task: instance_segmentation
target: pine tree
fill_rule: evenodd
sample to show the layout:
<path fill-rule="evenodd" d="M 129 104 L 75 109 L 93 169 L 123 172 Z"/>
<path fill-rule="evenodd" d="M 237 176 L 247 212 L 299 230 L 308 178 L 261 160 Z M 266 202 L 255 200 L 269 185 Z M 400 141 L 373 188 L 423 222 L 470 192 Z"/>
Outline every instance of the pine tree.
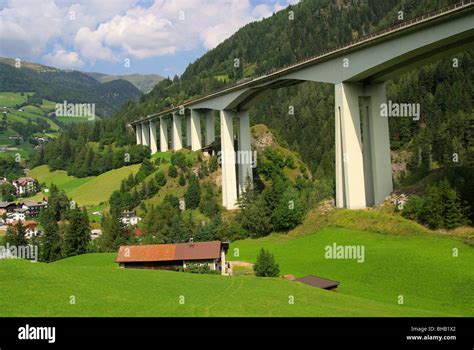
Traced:
<path fill-rule="evenodd" d="M 269 252 L 262 248 L 257 256 L 257 260 L 253 267 L 256 276 L 261 277 L 277 277 L 280 271 L 279 266 L 275 261 L 273 254 Z"/>
<path fill-rule="evenodd" d="M 63 250 L 63 256 L 65 257 L 83 254 L 87 253 L 88 248 L 88 244 L 90 240 L 90 230 L 88 217 L 85 208 L 82 210 L 78 208 L 70 210 L 69 221 L 66 227 L 64 235 Z"/>
<path fill-rule="evenodd" d="M 178 184 L 182 187 L 186 185 L 186 180 L 183 173 L 181 173 L 179 177 Z"/>
<path fill-rule="evenodd" d="M 15 237 L 14 244 L 17 246 L 26 246 L 28 243 L 28 239 L 24 236 L 26 235 L 26 231 L 22 221 L 20 220 L 15 224 L 14 229 L 14 233 Z"/>
<path fill-rule="evenodd" d="M 44 230 L 40 240 L 41 248 L 40 256 L 40 260 L 46 262 L 51 262 L 59 259 L 62 257 L 61 252 L 61 236 L 59 231 L 59 227 L 56 221 L 54 214 L 51 209 L 41 210 L 41 212 L 39 220 Z"/>
<path fill-rule="evenodd" d="M 169 168 L 168 172 L 168 176 L 172 178 L 176 178 L 178 176 L 178 172 L 176 167 L 172 165 Z"/>
<path fill-rule="evenodd" d="M 195 209 L 199 206 L 201 198 L 201 192 L 199 183 L 198 179 L 194 176 L 190 179 L 189 185 L 184 197 L 185 197 L 186 208 L 189 209 Z"/>

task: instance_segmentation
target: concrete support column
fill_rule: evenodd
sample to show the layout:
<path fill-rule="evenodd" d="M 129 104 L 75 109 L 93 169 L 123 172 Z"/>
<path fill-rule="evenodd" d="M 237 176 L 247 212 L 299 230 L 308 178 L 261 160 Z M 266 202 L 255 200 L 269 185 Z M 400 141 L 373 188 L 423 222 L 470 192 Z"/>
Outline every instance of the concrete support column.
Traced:
<path fill-rule="evenodd" d="M 339 130 L 336 130 L 336 203 L 337 207 L 345 207 L 351 209 L 366 208 L 365 184 L 360 124 L 359 105 L 358 101 L 360 93 L 360 86 L 353 84 L 340 83 L 335 86 L 335 95 L 336 123 Z"/>
<path fill-rule="evenodd" d="M 142 143 L 142 125 L 140 124 L 136 124 L 135 127 L 136 139 L 137 145 L 143 144 Z"/>
<path fill-rule="evenodd" d="M 149 122 L 146 122 L 142 123 L 142 144 L 146 146 L 149 146 L 150 144 L 150 126 Z"/>
<path fill-rule="evenodd" d="M 182 135 L 181 116 L 176 112 L 173 113 L 172 126 L 172 147 L 174 151 L 178 151 L 178 150 L 182 149 Z"/>
<path fill-rule="evenodd" d="M 230 111 L 222 110 L 220 113 L 221 139 L 221 150 L 222 180 L 222 185 L 223 205 L 227 210 L 236 209 L 237 195 L 237 189 L 235 165 L 234 135 L 233 134 L 233 120 L 235 113 Z"/>
<path fill-rule="evenodd" d="M 207 146 L 211 144 L 215 141 L 215 132 L 214 115 L 214 111 L 212 110 L 207 110 L 205 114 L 206 125 L 205 138 L 205 145 Z"/>
<path fill-rule="evenodd" d="M 237 154 L 238 172 L 239 180 L 238 178 L 239 190 L 239 194 L 243 193 L 246 187 L 248 181 L 252 182 L 252 155 L 250 137 L 250 130 L 249 115 L 248 110 L 237 112 L 237 116 L 239 121 L 238 128 L 238 150 Z"/>
<path fill-rule="evenodd" d="M 392 181 L 388 124 L 388 120 L 380 115 L 380 105 L 385 102 L 385 84 L 376 84 L 363 87 L 356 84 L 342 83 L 335 86 L 336 164 L 336 207 L 345 207 L 351 209 L 357 209 L 381 203 L 386 196 L 393 190 Z"/>
<path fill-rule="evenodd" d="M 168 151 L 168 138 L 167 121 L 164 117 L 160 118 L 160 150 L 161 152 L 165 152 Z"/>
<path fill-rule="evenodd" d="M 185 118 L 186 122 L 186 147 L 190 147 L 191 145 L 191 118 L 190 116 L 186 116 Z"/>
<path fill-rule="evenodd" d="M 200 112 L 196 110 L 191 109 L 191 119 L 190 117 L 191 123 L 191 149 L 194 151 L 198 150 L 202 148 L 201 141 L 201 131 L 200 116 Z"/>
<path fill-rule="evenodd" d="M 371 170 L 370 176 L 372 187 L 369 193 L 373 193 L 368 199 L 368 204 L 380 204 L 393 190 L 391 161 L 390 144 L 388 118 L 381 116 L 381 105 L 386 103 L 386 94 L 385 83 L 372 84 L 364 88 L 364 95 L 368 97 L 364 100 L 367 101 L 364 114 L 367 115 L 367 124 L 364 128 L 365 132 L 363 135 L 364 145 L 364 149 L 370 149 L 370 157 L 364 157 L 370 159 L 367 165 Z"/>
<path fill-rule="evenodd" d="M 158 150 L 158 143 L 157 145 L 158 140 L 157 135 L 157 125 L 156 120 L 152 120 L 151 122 L 150 120 L 150 142 L 151 154 L 155 154 Z"/>

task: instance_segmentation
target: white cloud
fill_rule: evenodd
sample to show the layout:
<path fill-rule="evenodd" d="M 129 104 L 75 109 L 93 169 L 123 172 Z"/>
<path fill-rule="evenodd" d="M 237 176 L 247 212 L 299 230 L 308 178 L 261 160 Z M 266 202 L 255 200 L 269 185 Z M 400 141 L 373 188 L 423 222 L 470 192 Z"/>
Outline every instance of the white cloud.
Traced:
<path fill-rule="evenodd" d="M 148 8 L 133 8 L 99 25 L 96 30 L 88 32 L 88 41 L 80 40 L 80 36 L 76 34 L 76 43 L 82 55 L 92 59 L 97 59 L 98 54 L 87 46 L 109 48 L 118 48 L 122 56 L 130 56 L 141 59 L 166 55 L 195 48 L 200 44 L 209 49 L 214 48 L 245 24 L 268 16 L 281 7 L 286 6 L 288 2 L 276 2 L 271 5 L 265 4 L 252 7 L 249 0 L 230 0 L 226 1 L 206 0 L 156 0 L 154 4 Z"/>
<path fill-rule="evenodd" d="M 10 0 L 0 12 L 1 25 L 0 34 L 0 55 L 13 57 L 28 58 L 43 56 L 45 60 L 56 60 L 65 64 L 76 65 L 100 60 L 113 62 L 127 58 L 141 59 L 175 54 L 202 46 L 208 49 L 214 48 L 245 24 L 269 16 L 274 12 L 299 0 L 274 0 L 254 7 L 249 0 L 157 0 L 149 7 L 140 7 L 138 0 Z M 44 54 L 50 47 L 54 48 L 52 52 Z"/>
<path fill-rule="evenodd" d="M 44 55 L 43 59 L 46 64 L 56 67 L 67 69 L 76 69 L 81 67 L 85 64 L 79 57 L 79 55 L 75 52 L 68 52 L 60 47 L 56 47 L 54 52 Z"/>
<path fill-rule="evenodd" d="M 62 25 L 63 11 L 57 7 L 53 0 L 33 0 L 29 1 L 13 0 L 7 3 L 5 8 L 0 11 L 1 24 L 0 31 L 0 55 L 13 57 L 26 58 L 34 57 L 44 51 L 48 43 L 52 40 L 60 36 L 62 32 Z"/>

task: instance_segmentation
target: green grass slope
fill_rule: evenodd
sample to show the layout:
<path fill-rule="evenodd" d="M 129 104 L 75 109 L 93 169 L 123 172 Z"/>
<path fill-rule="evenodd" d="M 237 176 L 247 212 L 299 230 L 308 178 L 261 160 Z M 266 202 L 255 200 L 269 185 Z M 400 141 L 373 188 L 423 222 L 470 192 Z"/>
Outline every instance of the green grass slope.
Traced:
<path fill-rule="evenodd" d="M 73 176 L 67 175 L 67 172 L 62 170 L 51 171 L 47 165 L 42 165 L 31 169 L 28 173 L 28 175 L 37 179 L 39 183 L 45 183 L 48 187 L 53 183 L 61 189 L 68 193 L 89 181 L 93 179 L 93 177 L 77 178 Z"/>
<path fill-rule="evenodd" d="M 298 283 L 277 278 L 233 277 L 210 275 L 198 275 L 185 273 L 153 270 L 120 269 L 114 262 L 115 254 L 88 254 L 49 264 L 35 263 L 19 260 L 0 260 L 0 274 L 2 281 L 0 304 L 0 316 L 23 316 L 27 317 L 44 316 L 428 316 L 441 314 L 412 309 L 408 307 L 376 302 L 342 294 L 321 290 Z M 288 302 L 290 296 L 294 296 L 294 305 Z M 184 304 L 179 303 L 180 297 L 184 297 Z M 73 296 L 76 304 L 69 303 Z"/>
<path fill-rule="evenodd" d="M 119 189 L 122 180 L 130 175 L 131 173 L 136 174 L 140 168 L 140 164 L 135 164 L 106 172 L 96 177 L 92 178 L 92 180 L 86 182 L 82 185 L 70 191 L 68 195 L 80 205 L 96 205 L 108 200 L 113 191 Z"/>
<path fill-rule="evenodd" d="M 474 248 L 452 239 L 422 235 L 396 235 L 380 234 L 341 228 L 325 228 L 317 233 L 303 236 L 288 236 L 275 234 L 261 239 L 250 239 L 234 242 L 228 255 L 230 260 L 254 262 L 260 248 L 264 247 L 272 252 L 280 266 L 281 274 L 294 274 L 297 278 L 311 274 L 339 281 L 338 293 L 395 305 L 398 301 L 398 296 L 403 296 L 405 306 L 413 308 L 436 311 L 456 315 L 474 316 L 474 306 L 472 302 L 474 295 Z M 334 244 L 341 245 L 359 245 L 365 248 L 365 262 L 359 263 L 354 260 L 331 260 L 325 258 L 325 246 Z M 453 248 L 458 248 L 459 256 L 453 257 Z M 233 256 L 235 247 L 239 253 L 238 257 Z"/>
<path fill-rule="evenodd" d="M 59 170 L 55 171 L 50 171 L 47 165 L 43 165 L 32 169 L 27 174 L 37 179 L 40 183 L 44 182 L 49 186 L 53 183 L 65 191 L 68 196 L 82 206 L 94 206 L 99 204 L 108 200 L 113 191 L 119 189 L 122 179 L 128 177 L 130 173 L 137 173 L 141 164 L 135 164 L 106 172 L 96 177 L 78 178 L 67 175 L 66 171 Z M 31 198 L 35 199 L 41 198 L 44 194 L 40 193 Z"/>

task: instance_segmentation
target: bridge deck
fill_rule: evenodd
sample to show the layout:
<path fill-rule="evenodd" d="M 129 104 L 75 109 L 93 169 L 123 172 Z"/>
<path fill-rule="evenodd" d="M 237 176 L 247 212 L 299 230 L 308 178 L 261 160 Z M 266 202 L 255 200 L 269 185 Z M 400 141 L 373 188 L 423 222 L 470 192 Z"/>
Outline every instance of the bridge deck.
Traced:
<path fill-rule="evenodd" d="M 371 44 L 381 39 L 392 35 L 399 34 L 438 19 L 449 16 L 455 13 L 474 7 L 474 0 L 465 0 L 457 3 L 417 17 L 404 21 L 383 29 L 366 35 L 348 43 L 325 50 L 320 53 L 297 62 L 271 71 L 243 82 L 238 82 L 225 87 L 205 96 L 197 97 L 186 101 L 176 107 L 170 108 L 135 121 L 130 124 L 133 125 L 164 115 L 177 111 L 183 107 L 189 107 L 196 103 L 204 101 L 232 92 L 258 85 L 307 66 L 315 64 L 343 53 L 357 49 L 365 45 Z"/>

